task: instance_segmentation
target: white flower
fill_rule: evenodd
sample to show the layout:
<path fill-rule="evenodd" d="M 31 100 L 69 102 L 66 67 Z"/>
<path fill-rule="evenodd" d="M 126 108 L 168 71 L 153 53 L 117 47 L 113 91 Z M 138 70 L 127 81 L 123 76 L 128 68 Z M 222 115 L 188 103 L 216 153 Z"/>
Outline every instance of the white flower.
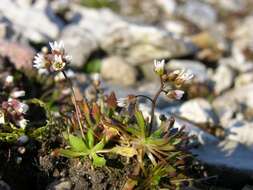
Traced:
<path fill-rule="evenodd" d="M 182 80 L 187 81 L 191 80 L 194 76 L 193 74 L 188 71 L 183 70 L 181 74 L 179 76 Z"/>
<path fill-rule="evenodd" d="M 22 119 L 17 122 L 18 126 L 19 126 L 23 129 L 25 129 L 27 125 L 28 121 L 27 120 L 23 118 L 24 119 Z"/>
<path fill-rule="evenodd" d="M 18 108 L 17 112 L 18 111 L 20 113 L 26 113 L 28 111 L 29 107 L 28 105 L 23 103 L 19 103 Z"/>
<path fill-rule="evenodd" d="M 117 106 L 122 107 L 127 107 L 129 104 L 129 98 L 119 98 L 117 101 Z"/>
<path fill-rule="evenodd" d="M 60 72 L 56 75 L 55 75 L 54 79 L 56 82 L 65 80 L 65 78 L 62 72 Z M 76 75 L 75 74 L 72 70 L 68 70 L 65 72 L 68 78 L 72 78 Z"/>
<path fill-rule="evenodd" d="M 60 41 L 59 43 L 55 41 L 53 42 L 49 42 L 49 44 L 51 48 L 52 51 L 57 51 L 63 53 L 64 51 L 64 45 L 63 41 Z"/>
<path fill-rule="evenodd" d="M 165 60 L 164 59 L 160 61 L 158 60 L 154 60 L 154 70 L 157 74 L 162 75 L 164 74 L 165 64 Z"/>
<path fill-rule="evenodd" d="M 11 93 L 10 96 L 13 98 L 17 98 L 25 96 L 25 91 L 23 90 L 19 91 L 16 91 Z"/>
<path fill-rule="evenodd" d="M 60 55 L 54 55 L 54 60 L 52 66 L 53 70 L 56 71 L 62 71 L 64 68 L 66 64 L 62 59 L 62 56 Z"/>
<path fill-rule="evenodd" d="M 169 97 L 170 99 L 174 99 L 179 100 L 183 97 L 184 93 L 184 91 L 180 90 L 174 90 L 170 91 L 166 94 L 168 98 Z"/>
<path fill-rule="evenodd" d="M 0 124 L 5 124 L 5 118 L 3 110 L 0 110 Z"/>
<path fill-rule="evenodd" d="M 72 56 L 70 55 L 64 55 L 64 59 L 68 62 L 71 62 L 72 58 Z"/>
<path fill-rule="evenodd" d="M 173 79 L 174 82 L 175 80 L 175 84 L 179 86 L 180 86 L 186 81 L 187 81 L 191 80 L 194 76 L 193 74 L 188 71 L 184 70 L 178 70 L 174 71 L 171 75 Z"/>
<path fill-rule="evenodd" d="M 44 69 L 42 70 L 46 69 L 46 62 L 47 62 L 43 54 L 39 53 L 37 53 L 35 57 L 33 63 L 35 64 L 33 66 L 39 70 L 42 69 Z"/>
<path fill-rule="evenodd" d="M 12 75 L 8 75 L 5 80 L 6 83 L 9 84 L 13 83 L 14 81 L 14 77 Z"/>

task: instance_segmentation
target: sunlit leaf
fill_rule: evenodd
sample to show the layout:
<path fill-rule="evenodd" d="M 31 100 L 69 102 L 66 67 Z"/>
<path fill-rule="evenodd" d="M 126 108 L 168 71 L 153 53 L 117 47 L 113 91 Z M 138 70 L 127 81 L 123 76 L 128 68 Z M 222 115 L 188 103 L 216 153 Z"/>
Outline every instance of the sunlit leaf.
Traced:
<path fill-rule="evenodd" d="M 81 152 L 77 152 L 70 150 L 63 149 L 59 149 L 59 153 L 63 156 L 69 158 L 78 157 L 82 156 L 86 156 L 87 154 L 88 153 Z"/>
<path fill-rule="evenodd" d="M 137 155 L 137 153 L 136 149 L 135 149 L 131 147 L 126 147 L 116 146 L 118 147 L 114 147 L 112 150 L 112 152 L 118 154 L 122 156 L 129 157 L 134 157 L 132 156 Z"/>
<path fill-rule="evenodd" d="M 93 147 L 92 151 L 95 152 L 103 149 L 105 145 L 105 140 L 103 139 Z"/>
<path fill-rule="evenodd" d="M 146 135 L 146 125 L 145 120 L 143 116 L 142 112 L 137 110 L 136 112 L 135 110 L 135 117 L 137 121 L 137 123 L 140 128 L 142 137 L 145 137 Z"/>
<path fill-rule="evenodd" d="M 94 166 L 99 167 L 101 167 L 105 165 L 106 163 L 106 162 L 105 158 L 101 157 L 94 153 L 93 155 L 92 153 L 92 157 Z"/>
<path fill-rule="evenodd" d="M 81 152 L 88 151 L 88 149 L 85 144 L 82 138 L 81 137 L 77 137 L 71 134 L 69 136 L 69 142 L 72 150 L 77 152 Z"/>
<path fill-rule="evenodd" d="M 87 132 L 87 140 L 88 142 L 87 143 L 90 149 L 92 149 L 92 148 L 94 145 L 94 138 L 93 131 L 90 127 Z"/>

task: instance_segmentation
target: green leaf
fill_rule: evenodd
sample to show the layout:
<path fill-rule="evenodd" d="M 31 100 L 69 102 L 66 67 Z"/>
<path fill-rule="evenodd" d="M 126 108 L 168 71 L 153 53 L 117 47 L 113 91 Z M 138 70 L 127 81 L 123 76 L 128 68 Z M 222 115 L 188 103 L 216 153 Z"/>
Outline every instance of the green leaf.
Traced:
<path fill-rule="evenodd" d="M 96 152 L 103 149 L 105 145 L 105 142 L 104 137 L 100 142 L 96 144 L 92 150 L 92 152 Z"/>
<path fill-rule="evenodd" d="M 87 153 L 81 152 L 76 152 L 71 150 L 61 149 L 60 148 L 59 153 L 63 156 L 69 158 L 78 157 L 83 156 L 87 156 Z"/>
<path fill-rule="evenodd" d="M 101 60 L 99 59 L 94 59 L 85 64 L 84 68 L 84 72 L 89 73 L 99 73 L 101 69 Z"/>
<path fill-rule="evenodd" d="M 135 113 L 135 117 L 137 121 L 137 123 L 141 130 L 141 133 L 142 137 L 146 137 L 146 125 L 145 120 L 143 116 L 142 112 L 137 110 Z"/>
<path fill-rule="evenodd" d="M 137 152 L 135 148 L 129 147 L 125 147 L 117 146 L 111 149 L 113 150 L 110 150 L 114 153 L 118 154 L 122 156 L 129 157 L 129 158 L 135 156 L 133 155 L 137 155 Z"/>
<path fill-rule="evenodd" d="M 82 138 L 74 136 L 75 135 L 70 134 L 69 137 L 69 142 L 72 150 L 78 152 L 88 152 L 88 149 L 84 142 Z"/>
<path fill-rule="evenodd" d="M 133 135 L 137 136 L 137 137 L 141 136 L 140 131 L 139 129 L 133 126 L 126 128 L 127 131 Z"/>
<path fill-rule="evenodd" d="M 96 154 L 94 153 L 93 155 L 92 153 L 93 165 L 97 167 L 101 167 L 105 165 L 106 163 L 106 161 L 104 157 L 100 157 Z"/>
<path fill-rule="evenodd" d="M 87 132 L 87 141 L 89 142 L 87 142 L 90 149 L 92 149 L 94 145 L 94 140 L 93 131 L 90 127 Z"/>

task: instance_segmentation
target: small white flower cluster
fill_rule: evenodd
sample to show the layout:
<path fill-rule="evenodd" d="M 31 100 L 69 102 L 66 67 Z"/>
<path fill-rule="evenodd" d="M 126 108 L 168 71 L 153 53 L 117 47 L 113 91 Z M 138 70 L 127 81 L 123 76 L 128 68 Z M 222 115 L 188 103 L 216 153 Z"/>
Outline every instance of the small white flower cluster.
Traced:
<path fill-rule="evenodd" d="M 175 71 L 171 74 L 175 76 L 175 83 L 180 85 L 184 83 L 185 81 L 189 81 L 189 80 L 193 79 L 194 75 L 188 71 L 186 70 L 177 70 Z"/>
<path fill-rule="evenodd" d="M 183 97 L 184 93 L 184 91 L 180 90 L 172 90 L 170 91 L 166 94 L 169 99 L 172 99 L 179 100 Z"/>
<path fill-rule="evenodd" d="M 25 115 L 29 108 L 29 107 L 27 104 L 23 103 L 16 99 L 9 98 L 8 101 L 6 101 L 2 102 L 2 105 L 0 111 L 0 124 L 5 124 L 7 119 L 12 122 L 13 122 L 18 126 L 24 129 L 27 125 L 27 121 L 28 122 L 24 117 L 24 113 Z"/>
<path fill-rule="evenodd" d="M 154 62 L 154 70 L 158 75 L 162 76 L 164 74 L 165 68 L 165 60 L 164 59 L 160 61 L 155 59 Z"/>
<path fill-rule="evenodd" d="M 123 98 L 119 98 L 117 101 L 117 106 L 120 107 L 125 107 L 125 108 L 129 106 L 130 104 L 135 102 L 136 100 L 136 96 L 132 95 L 128 95 L 127 97 Z"/>
<path fill-rule="evenodd" d="M 49 42 L 49 43 L 51 50 L 52 51 L 48 52 L 47 49 L 40 53 L 37 53 L 34 59 L 34 64 L 33 66 L 38 69 L 39 73 L 43 73 L 54 72 L 62 71 L 71 60 L 72 58 L 71 56 L 65 53 L 64 44 L 61 40 L 59 43 L 55 41 L 56 42 Z"/>
<path fill-rule="evenodd" d="M 6 90 L 9 94 L 11 98 L 19 98 L 25 96 L 25 94 L 26 94 L 24 90 L 20 90 L 15 86 L 14 81 L 14 77 L 11 75 L 7 75 L 5 78 L 3 85 L 5 89 L 5 92 Z"/>

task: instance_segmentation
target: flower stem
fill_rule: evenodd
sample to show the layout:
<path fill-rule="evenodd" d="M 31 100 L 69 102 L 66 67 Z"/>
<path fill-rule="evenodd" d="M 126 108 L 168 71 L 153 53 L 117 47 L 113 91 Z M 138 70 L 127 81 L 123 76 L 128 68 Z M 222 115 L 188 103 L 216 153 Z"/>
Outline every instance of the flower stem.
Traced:
<path fill-rule="evenodd" d="M 139 98 L 137 97 L 142 97 L 148 99 L 150 101 L 152 102 L 150 103 L 153 103 L 153 99 L 152 99 L 149 97 L 145 95 L 137 95 L 134 97 Z"/>
<path fill-rule="evenodd" d="M 66 75 L 65 71 L 62 71 L 62 73 L 67 81 L 68 81 L 70 87 L 72 92 L 73 98 L 74 96 L 74 101 L 72 101 L 74 105 L 76 111 L 77 117 L 78 122 L 81 133 L 83 138 L 85 138 L 84 132 L 83 129 L 80 118 L 81 116 L 81 112 L 77 104 L 77 100 L 73 85 L 73 84 L 70 78 Z"/>
<path fill-rule="evenodd" d="M 164 85 L 161 75 L 160 77 L 160 87 L 159 89 L 152 100 L 151 116 L 150 127 L 149 126 L 148 136 L 151 134 L 154 123 L 154 115 L 155 109 L 159 95 L 161 94 L 162 91 L 163 93 Z"/>

